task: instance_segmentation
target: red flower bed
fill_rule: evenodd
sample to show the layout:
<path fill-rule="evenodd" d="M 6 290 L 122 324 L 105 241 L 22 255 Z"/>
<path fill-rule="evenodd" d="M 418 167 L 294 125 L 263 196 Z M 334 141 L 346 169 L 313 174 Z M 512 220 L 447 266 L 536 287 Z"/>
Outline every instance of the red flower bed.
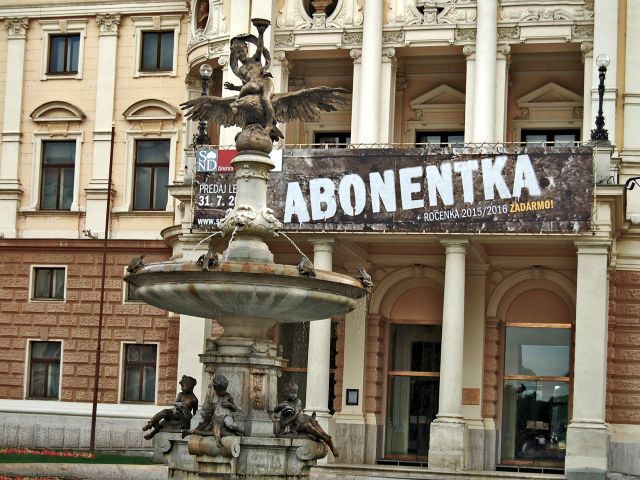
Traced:
<path fill-rule="evenodd" d="M 92 459 L 95 458 L 95 454 L 90 452 L 58 451 L 46 449 L 13 448 L 12 448 L 0 448 L 0 454 L 14 454 L 35 455 L 39 455 L 55 457 L 80 458 Z M 0 480 L 3 480 L 3 477 L 0 477 Z"/>

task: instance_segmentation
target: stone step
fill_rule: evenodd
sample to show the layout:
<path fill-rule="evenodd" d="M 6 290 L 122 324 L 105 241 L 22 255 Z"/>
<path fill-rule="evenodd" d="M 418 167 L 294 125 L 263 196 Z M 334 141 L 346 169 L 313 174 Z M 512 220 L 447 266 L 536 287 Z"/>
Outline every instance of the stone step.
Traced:
<path fill-rule="evenodd" d="M 331 464 L 311 468 L 310 480 L 399 480 L 403 479 L 436 480 L 444 479 L 449 480 L 508 480 L 512 479 L 523 480 L 566 480 L 566 475 L 556 474 L 525 473 L 490 471 L 471 471 L 459 472 L 428 470 L 424 467 L 391 466 L 387 465 L 367 465 Z"/>

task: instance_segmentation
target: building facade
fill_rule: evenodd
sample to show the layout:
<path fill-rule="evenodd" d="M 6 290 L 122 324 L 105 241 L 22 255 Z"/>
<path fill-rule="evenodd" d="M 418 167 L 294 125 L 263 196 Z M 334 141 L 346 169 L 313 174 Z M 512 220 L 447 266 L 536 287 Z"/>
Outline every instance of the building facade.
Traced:
<path fill-rule="evenodd" d="M 471 143 L 479 155 L 499 153 L 503 144 L 563 146 L 589 141 L 598 109 L 598 56 L 609 55 L 602 105 L 610 142 L 593 145 L 592 221 L 587 232 L 551 233 L 438 233 L 299 229 L 288 234 L 320 268 L 354 274 L 364 265 L 375 283 L 368 300 L 343 318 L 274 330 L 290 361 L 282 376 L 299 382 L 307 410 L 316 411 L 336 440 L 341 462 L 361 464 L 407 464 L 461 470 L 564 469 L 568 475 L 610 471 L 640 475 L 634 460 L 640 452 L 640 199 L 632 179 L 640 174 L 640 137 L 633 132 L 640 113 L 639 5 L 634 0 L 478 0 L 334 0 L 330 2 L 223 0 L 55 3 L 16 0 L 0 10 L 5 27 L 0 32 L 0 181 L 1 326 L 0 407 L 3 445 L 87 447 L 100 310 L 103 318 L 97 445 L 101 448 L 149 449 L 138 429 L 159 407 L 170 403 L 183 373 L 198 378 L 197 395 L 203 397 L 208 381 L 197 356 L 218 330 L 215 321 L 176 315 L 141 304 L 121 280 L 130 257 L 143 254 L 147 260 L 198 256 L 206 250 L 205 233 L 193 227 L 193 135 L 198 127 L 184 119 L 179 104 L 201 94 L 199 69 L 203 62 L 215 67 L 208 92 L 227 97 L 225 82 L 237 83 L 229 66 L 228 39 L 250 30 L 250 18 L 268 18 L 274 82 L 278 93 L 323 85 L 349 88 L 353 93 L 349 107 L 321 115 L 317 121 L 287 124 L 284 145 L 366 149 L 374 147 L 451 148 Z M 300 254 L 283 237 L 269 243 L 279 263 L 297 263 Z M 231 146 L 237 129 L 208 125 L 212 145 Z M 103 308 L 101 304 L 102 253 L 107 208 L 110 212 Z"/>

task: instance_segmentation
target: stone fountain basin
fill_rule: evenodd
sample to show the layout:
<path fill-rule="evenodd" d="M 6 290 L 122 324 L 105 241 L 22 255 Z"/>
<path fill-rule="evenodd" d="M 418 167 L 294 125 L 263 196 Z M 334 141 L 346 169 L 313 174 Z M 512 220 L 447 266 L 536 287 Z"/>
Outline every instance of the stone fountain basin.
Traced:
<path fill-rule="evenodd" d="M 359 281 L 349 276 L 327 271 L 315 270 L 316 276 L 310 277 L 300 274 L 295 266 L 278 264 L 223 262 L 206 272 L 194 262 L 170 261 L 145 265 L 134 273 L 125 276 L 125 281 L 137 287 L 136 295 L 147 303 L 172 312 L 205 318 L 244 317 L 262 318 L 286 323 L 325 319 L 334 315 L 343 314 L 355 309 L 357 299 L 365 296 L 367 292 Z"/>

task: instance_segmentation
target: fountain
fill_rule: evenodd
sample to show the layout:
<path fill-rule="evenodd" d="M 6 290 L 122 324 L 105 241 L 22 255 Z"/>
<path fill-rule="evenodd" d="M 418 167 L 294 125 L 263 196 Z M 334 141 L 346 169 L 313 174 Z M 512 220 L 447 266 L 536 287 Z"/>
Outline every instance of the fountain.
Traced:
<path fill-rule="evenodd" d="M 267 20 L 253 19 L 260 36 L 244 35 L 234 37 L 230 43 L 230 64 L 233 71 L 242 81 L 242 86 L 224 85 L 239 92 L 237 97 L 223 98 L 206 96 L 186 102 L 187 117 L 196 120 L 210 120 L 225 126 L 238 125 L 243 129 L 236 137 L 237 156 L 233 161 L 237 185 L 236 206 L 228 211 L 221 224 L 221 230 L 230 240 L 225 253 L 208 252 L 196 262 L 189 258 L 148 264 L 140 260 L 133 263 L 125 280 L 137 287 L 137 295 L 147 303 L 170 311 L 197 317 L 214 318 L 224 327 L 224 334 L 214 341 L 208 341 L 200 360 L 218 383 L 215 393 L 210 390 L 204 403 L 206 407 L 223 394 L 235 399 L 240 409 L 226 413 L 229 426 L 210 434 L 191 431 L 187 441 L 174 436 L 169 454 L 169 477 L 174 479 L 219 478 L 274 479 L 295 479 L 307 477 L 311 466 L 327 454 L 327 444 L 312 436 L 297 435 L 277 436 L 278 423 L 275 419 L 277 378 L 285 362 L 278 347 L 266 334 L 278 322 L 300 322 L 324 319 L 353 310 L 357 300 L 368 292 L 360 281 L 348 276 L 315 269 L 305 257 L 299 266 L 276 264 L 264 239 L 278 237 L 281 224 L 266 203 L 267 181 L 274 166 L 268 155 L 274 141 L 283 137 L 275 123 L 295 119 L 314 120 L 321 111 L 335 110 L 348 101 L 348 91 L 338 88 L 318 87 L 280 95 L 274 94 L 269 70 L 270 54 L 263 44 L 263 35 L 269 24 Z M 256 53 L 249 56 L 248 43 L 255 45 Z"/>

